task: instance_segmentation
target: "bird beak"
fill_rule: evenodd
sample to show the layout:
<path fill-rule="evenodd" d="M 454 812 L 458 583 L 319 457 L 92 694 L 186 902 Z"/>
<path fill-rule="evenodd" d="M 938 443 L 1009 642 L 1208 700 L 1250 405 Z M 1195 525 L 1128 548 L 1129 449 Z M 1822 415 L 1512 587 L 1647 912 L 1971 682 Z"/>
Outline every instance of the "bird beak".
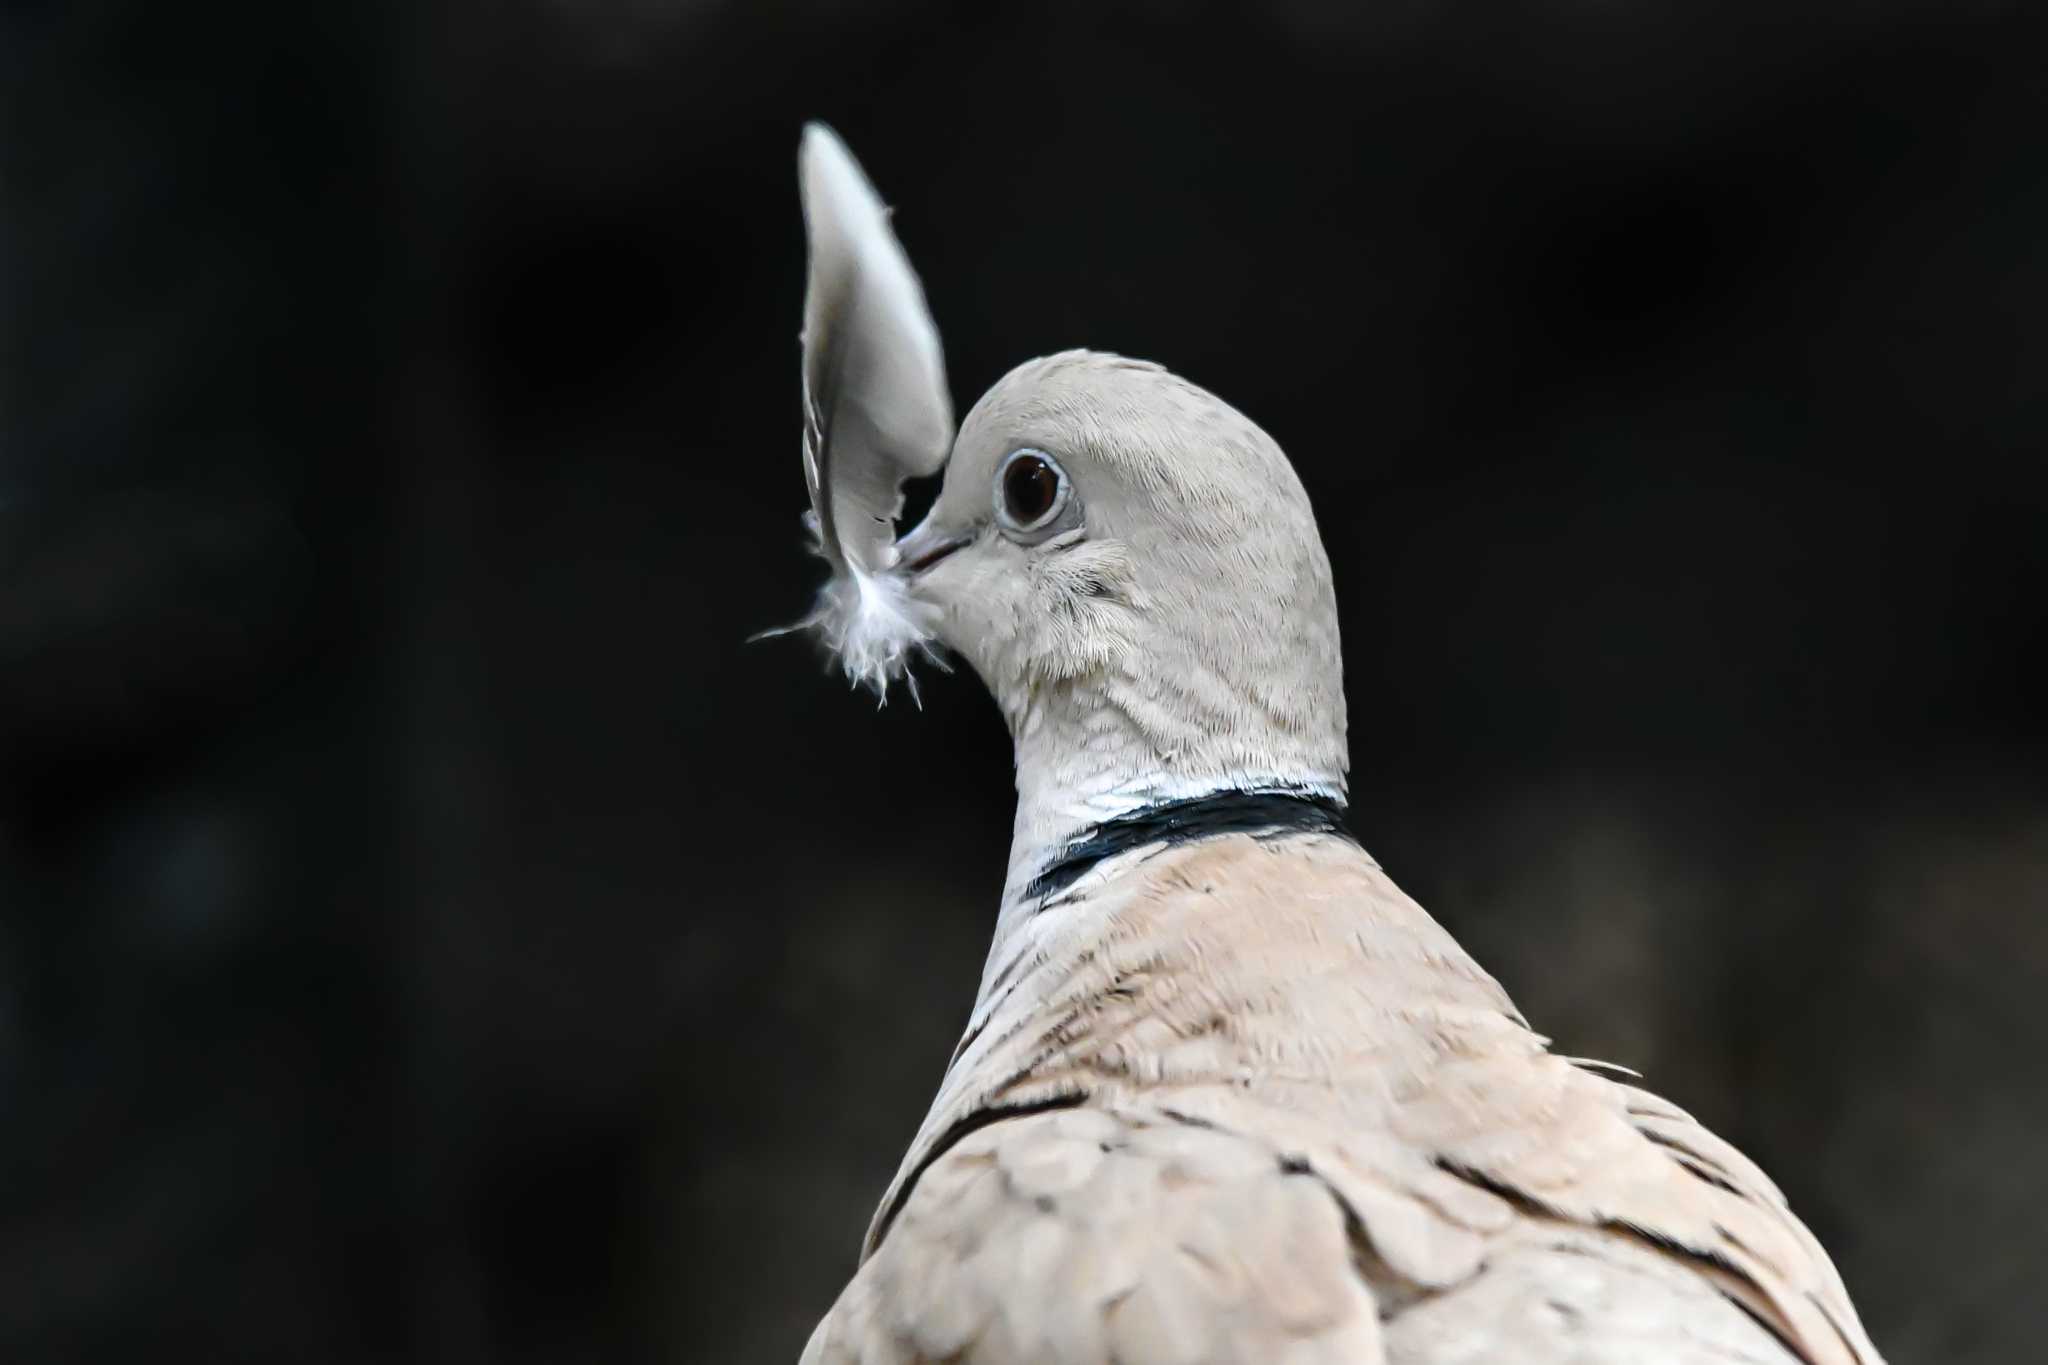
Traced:
<path fill-rule="evenodd" d="M 937 524 L 934 518 L 928 517 L 921 525 L 896 543 L 896 567 L 907 576 L 916 576 L 972 542 L 973 536 L 954 532 Z"/>

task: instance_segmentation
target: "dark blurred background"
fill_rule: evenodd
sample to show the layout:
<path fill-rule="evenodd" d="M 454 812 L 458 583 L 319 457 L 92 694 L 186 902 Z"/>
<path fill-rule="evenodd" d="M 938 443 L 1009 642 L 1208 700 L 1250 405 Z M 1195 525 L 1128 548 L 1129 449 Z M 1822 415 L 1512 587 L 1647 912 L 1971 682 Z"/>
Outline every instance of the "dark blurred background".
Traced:
<path fill-rule="evenodd" d="M 1282 440 L 1316 500 L 1346 611 L 1357 830 L 1570 1052 L 1624 1061 L 1760 1157 L 1834 1251 L 1875 1335 L 1897 1364 L 2029 1360 L 2048 1336 L 2048 706 L 2048 91 L 2043 24 L 2017 3 L 1773 3 L 1046 6 L 964 20 L 954 7 L 616 0 L 191 7 L 94 0 L 7 12 L 0 433 L 0 1354 L 12 1361 L 789 1361 L 852 1267 L 860 1233 L 965 1020 L 1002 877 L 1010 803 L 1006 736 L 970 678 L 940 677 L 878 714 L 800 641 L 744 642 L 803 613 L 820 571 L 801 551 L 795 362 L 803 254 L 792 159 L 803 118 L 835 122 L 892 201 L 943 331 L 961 409 L 1015 361 L 1079 343 L 1159 359 L 1230 398 Z"/>

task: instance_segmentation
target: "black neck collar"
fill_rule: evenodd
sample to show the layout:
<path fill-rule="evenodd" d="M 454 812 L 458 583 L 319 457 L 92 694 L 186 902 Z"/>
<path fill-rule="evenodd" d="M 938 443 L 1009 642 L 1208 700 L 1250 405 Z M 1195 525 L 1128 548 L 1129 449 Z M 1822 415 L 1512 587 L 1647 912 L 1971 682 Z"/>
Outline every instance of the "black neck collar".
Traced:
<path fill-rule="evenodd" d="M 1330 797 L 1298 791 L 1252 791 L 1230 790 L 1145 807 L 1082 831 L 1073 837 L 1025 889 L 1026 897 L 1039 899 L 1062 891 L 1099 863 L 1124 852 L 1156 844 L 1173 845 L 1222 834 L 1247 833 L 1263 839 L 1295 834 L 1334 834 L 1350 839 L 1343 803 Z"/>

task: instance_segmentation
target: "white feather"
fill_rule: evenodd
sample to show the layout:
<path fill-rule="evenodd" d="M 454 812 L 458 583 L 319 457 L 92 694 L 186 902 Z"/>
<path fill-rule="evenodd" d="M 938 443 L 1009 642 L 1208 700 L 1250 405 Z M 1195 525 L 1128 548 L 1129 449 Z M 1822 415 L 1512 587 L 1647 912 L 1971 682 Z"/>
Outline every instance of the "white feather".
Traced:
<path fill-rule="evenodd" d="M 943 668 L 945 664 L 933 645 L 933 636 L 918 620 L 918 608 L 905 591 L 902 582 L 888 570 L 873 574 L 850 560 L 824 584 L 811 614 L 801 624 L 817 633 L 845 671 L 851 685 L 869 687 L 885 705 L 889 683 L 900 677 L 906 682 L 914 702 L 919 700 L 915 678 L 909 667 L 915 658 L 922 657 Z"/>
<path fill-rule="evenodd" d="M 797 626 L 819 634 L 854 684 L 869 686 L 885 701 L 889 681 L 904 676 L 918 654 L 937 661 L 928 629 L 895 573 L 894 525 L 905 480 L 937 472 L 951 448 L 954 428 L 939 339 L 916 276 L 889 224 L 888 211 L 842 142 L 822 124 L 805 129 L 798 162 L 810 257 L 803 338 L 804 468 L 813 507 L 807 518 L 816 551 L 833 570 L 812 612 Z"/>

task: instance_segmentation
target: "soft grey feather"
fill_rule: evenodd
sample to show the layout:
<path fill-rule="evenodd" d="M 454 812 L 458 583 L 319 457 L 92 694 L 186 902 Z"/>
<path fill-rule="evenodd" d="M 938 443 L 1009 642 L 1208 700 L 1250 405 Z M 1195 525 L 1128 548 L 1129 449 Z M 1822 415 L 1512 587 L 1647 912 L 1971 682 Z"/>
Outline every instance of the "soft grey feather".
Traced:
<path fill-rule="evenodd" d="M 903 481 L 937 472 L 951 447 L 954 425 L 939 338 L 916 275 L 889 225 L 888 212 L 842 141 L 825 125 L 813 123 L 804 132 L 799 158 L 800 182 L 810 253 L 802 344 L 805 415 L 805 471 L 824 553 L 837 570 L 847 563 L 871 573 L 890 566 Z"/>
<path fill-rule="evenodd" d="M 954 425 L 938 336 L 916 276 L 889 225 L 888 212 L 842 142 L 821 123 L 807 126 L 799 152 L 799 180 L 810 249 L 803 337 L 803 463 L 818 551 L 833 571 L 812 614 L 801 625 L 819 631 L 852 680 L 884 694 L 890 679 L 905 674 L 911 657 L 927 650 L 928 631 L 888 570 L 895 565 L 894 519 L 901 509 L 904 481 L 938 471 L 951 447 Z"/>

